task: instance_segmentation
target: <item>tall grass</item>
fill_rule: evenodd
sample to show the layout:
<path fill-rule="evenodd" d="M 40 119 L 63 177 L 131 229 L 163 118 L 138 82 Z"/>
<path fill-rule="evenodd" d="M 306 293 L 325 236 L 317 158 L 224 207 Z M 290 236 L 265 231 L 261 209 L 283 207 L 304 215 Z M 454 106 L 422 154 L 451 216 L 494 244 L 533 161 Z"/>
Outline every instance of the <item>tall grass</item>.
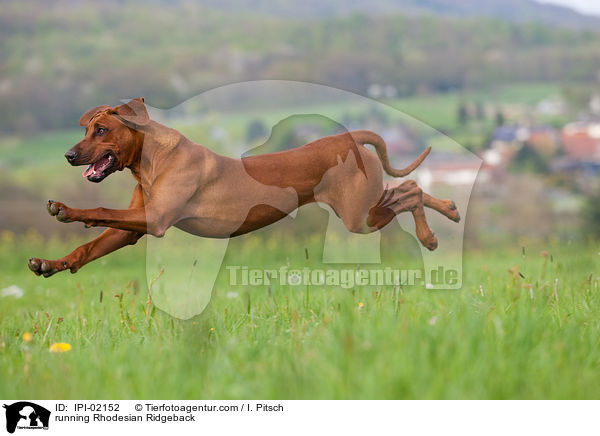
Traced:
<path fill-rule="evenodd" d="M 148 291 L 144 276 L 144 246 L 129 247 L 86 267 L 74 276 L 64 272 L 46 280 L 35 276 L 26 269 L 26 260 L 30 255 L 58 254 L 69 249 L 65 243 L 4 234 L 0 251 L 0 288 L 15 284 L 24 290 L 23 298 L 0 297 L 0 396 L 4 398 L 457 398 L 598 398 L 600 379 L 600 321 L 599 258 L 596 246 L 553 245 L 541 250 L 528 247 L 465 254 L 465 287 L 460 291 L 429 291 L 419 287 L 339 288 L 275 286 L 249 287 L 227 285 L 227 272 L 222 270 L 211 302 L 204 314 L 187 321 L 175 319 L 146 303 Z M 297 240 L 283 256 L 291 256 L 290 262 L 317 262 L 312 255 L 306 256 L 303 243 Z M 240 250 L 234 262 L 255 264 L 256 249 Z M 73 348 L 67 353 L 49 353 L 50 344 L 67 341 Z M 252 238 L 240 242 L 238 247 L 256 247 Z M 25 331 L 34 334 L 30 342 L 23 341 Z"/>

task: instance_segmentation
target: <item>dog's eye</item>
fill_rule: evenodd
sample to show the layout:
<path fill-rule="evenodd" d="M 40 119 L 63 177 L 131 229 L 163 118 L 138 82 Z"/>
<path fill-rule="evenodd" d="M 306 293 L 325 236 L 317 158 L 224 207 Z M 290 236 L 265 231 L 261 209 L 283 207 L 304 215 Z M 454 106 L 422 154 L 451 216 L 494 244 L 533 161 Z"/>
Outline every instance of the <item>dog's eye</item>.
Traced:
<path fill-rule="evenodd" d="M 99 127 L 96 131 L 97 136 L 98 135 L 102 135 L 106 133 L 107 131 L 107 129 L 103 127 Z"/>

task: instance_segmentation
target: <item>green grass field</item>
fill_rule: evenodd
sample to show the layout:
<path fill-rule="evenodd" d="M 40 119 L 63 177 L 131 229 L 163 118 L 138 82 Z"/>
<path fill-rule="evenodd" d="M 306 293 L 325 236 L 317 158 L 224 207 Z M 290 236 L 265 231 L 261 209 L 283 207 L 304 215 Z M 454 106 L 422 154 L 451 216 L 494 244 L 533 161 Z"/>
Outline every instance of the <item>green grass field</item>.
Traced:
<path fill-rule="evenodd" d="M 57 236 L 15 235 L 0 230 L 0 289 L 15 285 L 24 290 L 23 298 L 0 297 L 0 396 L 4 398 L 171 399 L 224 398 L 598 398 L 600 382 L 600 253 L 593 243 L 518 246 L 465 252 L 463 289 L 459 291 L 432 291 L 417 287 L 396 288 L 342 287 L 229 286 L 225 269 L 221 270 L 209 307 L 200 315 L 187 321 L 175 319 L 150 304 L 145 276 L 145 244 L 126 248 L 90 264 L 76 274 L 62 273 L 48 279 L 34 276 L 25 265 L 30 256 L 58 258 L 82 242 L 80 232 L 70 240 L 59 240 Z M 81 198 L 81 192 L 109 194 L 106 206 L 126 206 L 125 175 L 115 175 L 100 186 L 81 185 L 80 168 L 69 168 L 61 155 L 82 136 L 81 130 L 26 138 L 0 138 L 1 182 L 11 190 L 17 187 L 39 195 L 39 215 L 45 215 L 44 202 L 48 197 L 69 203 Z M 298 237 L 285 241 L 285 251 L 269 229 L 257 237 L 248 234 L 231 245 L 232 264 L 274 269 L 286 262 L 319 268 L 314 255 L 319 249 L 310 244 L 310 261 L 305 258 L 306 239 Z M 434 97 L 422 97 L 395 102 L 397 107 L 429 124 L 456 127 L 455 109 L 460 97 L 456 94 Z M 388 264 L 422 266 L 415 240 L 388 243 Z M 557 90 L 551 86 L 512 88 L 496 96 L 500 102 L 534 102 Z M 255 115 L 242 114 L 230 121 L 237 137 L 243 137 L 244 125 Z M 50 345 L 59 342 L 71 344 L 70 352 L 50 353 Z M 47 217 L 49 234 L 61 226 Z"/>
<path fill-rule="evenodd" d="M 228 287 L 221 276 L 206 312 L 188 321 L 177 320 L 147 304 L 147 290 L 144 275 L 144 245 L 130 247 L 87 266 L 75 275 L 63 273 L 46 280 L 31 274 L 25 264 L 30 255 L 61 255 L 77 242 L 44 241 L 34 235 L 18 238 L 6 233 L 2 236 L 0 289 L 15 284 L 25 290 L 23 298 L 0 297 L 0 396 L 4 398 L 121 398 L 125 399 L 150 398 L 275 398 L 598 398 L 600 381 L 600 291 L 598 287 L 600 260 L 597 247 L 564 245 L 547 246 L 548 256 L 533 248 L 466 253 L 465 284 L 461 291 L 430 291 L 419 288 L 324 288 L 312 286 L 307 290 L 288 287 Z M 256 263 L 253 239 L 241 240 L 237 262 Z M 50 353 L 49 346 L 56 342 L 70 343 L 73 349 L 64 353 Z M 298 242 L 296 260 L 301 263 L 304 254 Z M 33 333 L 31 342 L 22 340 L 25 332 Z"/>

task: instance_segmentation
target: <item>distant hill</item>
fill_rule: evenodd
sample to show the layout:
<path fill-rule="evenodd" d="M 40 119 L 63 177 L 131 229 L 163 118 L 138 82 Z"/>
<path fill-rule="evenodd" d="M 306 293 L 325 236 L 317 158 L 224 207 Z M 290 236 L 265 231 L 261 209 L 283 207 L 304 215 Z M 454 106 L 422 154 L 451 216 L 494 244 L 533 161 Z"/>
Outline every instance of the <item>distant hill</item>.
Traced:
<path fill-rule="evenodd" d="M 289 5 L 288 0 L 127 0 L 63 0 L 56 2 L 32 0 L 25 2 L 3 2 L 0 13 L 0 132 L 31 132 L 74 125 L 83 111 L 100 104 L 113 103 L 124 97 L 144 96 L 156 107 L 169 107 L 200 92 L 228 83 L 261 79 L 301 80 L 328 85 L 365 95 L 373 85 L 384 86 L 397 96 L 490 88 L 512 83 L 537 82 L 598 85 L 600 28 L 592 26 L 598 19 L 581 15 L 567 9 L 539 4 L 529 0 L 374 0 L 370 2 L 353 0 L 305 0 Z"/>
<path fill-rule="evenodd" d="M 363 13 L 371 15 L 380 15 L 392 13 L 419 14 L 429 14 L 454 17 L 482 17 L 502 19 L 511 22 L 522 22 L 533 21 L 551 25 L 571 28 L 600 30 L 600 17 L 582 14 L 566 7 L 541 3 L 531 0 L 373 0 L 369 1 L 359 0 L 304 0 L 300 2 L 290 2 L 286 0 L 205 0 L 202 4 L 218 9 L 240 12 L 244 11 L 288 18 L 308 18 L 341 16 L 356 13 Z"/>

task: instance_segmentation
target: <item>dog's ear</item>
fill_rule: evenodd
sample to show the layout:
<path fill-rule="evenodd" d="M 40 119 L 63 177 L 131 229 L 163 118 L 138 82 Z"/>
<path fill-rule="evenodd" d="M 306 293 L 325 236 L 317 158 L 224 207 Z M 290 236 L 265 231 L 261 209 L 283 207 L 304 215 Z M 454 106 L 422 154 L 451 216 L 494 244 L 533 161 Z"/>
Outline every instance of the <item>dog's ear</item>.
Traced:
<path fill-rule="evenodd" d="M 87 126 L 93 117 L 99 112 L 109 109 L 111 109 L 111 107 L 107 105 L 101 105 L 89 110 L 82 115 L 79 121 L 80 126 Z"/>
<path fill-rule="evenodd" d="M 144 99 L 140 97 L 130 100 L 128 103 L 115 107 L 110 112 L 116 115 L 125 122 L 131 124 L 138 126 L 145 126 L 150 120 L 147 110 L 144 104 Z"/>

